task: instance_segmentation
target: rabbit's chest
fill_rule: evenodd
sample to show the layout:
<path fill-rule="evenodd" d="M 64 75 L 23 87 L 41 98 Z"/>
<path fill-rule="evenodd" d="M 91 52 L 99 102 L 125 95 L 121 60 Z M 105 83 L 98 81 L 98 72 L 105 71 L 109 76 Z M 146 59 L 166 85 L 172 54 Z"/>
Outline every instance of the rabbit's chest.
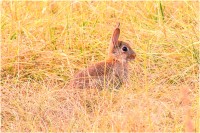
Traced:
<path fill-rule="evenodd" d="M 128 73 L 127 64 L 121 65 L 122 64 L 118 65 L 115 65 L 113 69 L 113 73 L 116 77 L 123 78 L 127 77 L 128 75 Z"/>

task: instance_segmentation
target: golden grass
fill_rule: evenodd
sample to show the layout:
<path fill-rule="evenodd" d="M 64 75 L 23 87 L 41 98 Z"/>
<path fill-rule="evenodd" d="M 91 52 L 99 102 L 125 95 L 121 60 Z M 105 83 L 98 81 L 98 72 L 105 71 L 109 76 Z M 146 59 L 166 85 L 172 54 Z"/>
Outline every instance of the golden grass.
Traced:
<path fill-rule="evenodd" d="M 93 132 L 102 131 L 132 131 L 151 132 L 155 131 L 166 132 L 200 131 L 199 96 L 199 65 L 200 61 L 199 50 L 200 46 L 199 37 L 199 2 L 106 2 L 6 2 L 2 2 L 1 17 L 1 31 L 2 35 L 1 48 L 1 127 L 2 132 L 25 131 L 33 132 L 38 131 L 52 132 L 61 131 L 89 131 Z M 121 22 L 121 40 L 126 40 L 130 41 L 137 55 L 136 60 L 130 64 L 131 83 L 129 88 L 123 87 L 118 90 L 105 90 L 101 91 L 89 90 L 64 90 L 63 88 L 76 71 L 100 60 L 104 60 L 107 55 L 107 49 L 112 31 L 117 22 Z"/>

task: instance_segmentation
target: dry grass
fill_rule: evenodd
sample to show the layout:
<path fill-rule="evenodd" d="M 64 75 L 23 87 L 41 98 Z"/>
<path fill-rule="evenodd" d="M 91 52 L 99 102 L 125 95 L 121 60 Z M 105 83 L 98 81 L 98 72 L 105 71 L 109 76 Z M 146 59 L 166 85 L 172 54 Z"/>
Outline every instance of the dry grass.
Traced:
<path fill-rule="evenodd" d="M 199 21 L 199 2 L 2 2 L 1 15 L 1 31 L 2 35 L 1 48 L 1 127 L 2 132 L 11 131 L 28 131 L 32 132 L 37 131 L 53 132 L 60 131 L 90 131 L 94 132 L 99 131 L 158 131 L 162 132 L 166 131 L 173 132 L 194 131 L 199 132 L 200 123 L 199 104 L 199 78 L 198 80 L 200 58 L 199 53 L 200 46 L 198 25 Z M 132 42 L 132 48 L 136 51 L 137 59 L 130 64 L 131 74 L 131 83 L 129 88 L 122 87 L 118 90 L 104 90 L 99 92 L 94 90 L 83 90 L 79 91 L 62 89 L 76 71 L 92 63 L 105 59 L 108 45 L 111 34 L 116 22 L 121 22 L 121 40 L 127 40 Z"/>

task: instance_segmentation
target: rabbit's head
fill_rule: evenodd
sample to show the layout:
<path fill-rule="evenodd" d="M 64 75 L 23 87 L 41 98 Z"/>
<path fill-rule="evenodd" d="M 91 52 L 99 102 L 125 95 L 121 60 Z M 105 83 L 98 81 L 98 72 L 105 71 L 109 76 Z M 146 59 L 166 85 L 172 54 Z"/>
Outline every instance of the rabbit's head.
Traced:
<path fill-rule="evenodd" d="M 120 32 L 119 23 L 118 25 L 115 29 L 112 36 L 111 41 L 109 48 L 109 57 L 113 59 L 117 60 L 121 62 L 125 62 L 135 59 L 136 55 L 134 51 L 133 51 L 128 43 L 121 41 L 117 40 L 119 39 Z"/>

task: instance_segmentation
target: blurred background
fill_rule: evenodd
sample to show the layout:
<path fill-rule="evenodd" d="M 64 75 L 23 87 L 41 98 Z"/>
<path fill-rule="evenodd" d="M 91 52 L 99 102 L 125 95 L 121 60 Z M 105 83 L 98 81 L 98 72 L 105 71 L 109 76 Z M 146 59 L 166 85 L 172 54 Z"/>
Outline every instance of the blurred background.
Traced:
<path fill-rule="evenodd" d="M 198 110 L 199 96 L 199 78 L 198 80 L 200 59 L 199 50 L 200 46 L 199 37 L 199 1 L 182 1 L 178 2 L 158 1 L 152 2 L 146 1 L 138 2 L 122 2 L 118 1 L 112 2 L 81 2 L 77 1 L 65 2 L 52 1 L 36 2 L 11 2 L 2 1 L 1 6 L 1 76 L 2 99 L 1 124 L 2 131 L 101 131 L 167 131 L 171 132 L 194 131 L 199 131 L 199 115 Z M 75 72 L 93 63 L 103 60 L 107 57 L 107 50 L 112 32 L 117 22 L 120 22 L 121 31 L 120 40 L 126 41 L 130 42 L 137 55 L 136 60 L 130 63 L 130 71 L 131 83 L 129 88 L 123 87 L 115 92 L 106 91 L 99 92 L 94 96 L 86 96 L 79 105 L 74 102 L 72 114 L 69 113 L 69 104 L 71 108 L 73 99 L 65 99 L 71 95 L 62 89 L 68 82 Z M 64 92 L 55 96 L 53 92 L 62 91 Z"/>

